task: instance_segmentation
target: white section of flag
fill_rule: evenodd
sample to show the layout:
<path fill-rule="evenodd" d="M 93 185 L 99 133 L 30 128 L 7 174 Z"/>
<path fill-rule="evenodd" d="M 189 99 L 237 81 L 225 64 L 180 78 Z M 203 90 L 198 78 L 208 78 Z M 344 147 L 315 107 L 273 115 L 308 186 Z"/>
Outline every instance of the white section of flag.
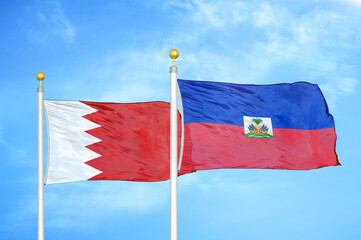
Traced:
<path fill-rule="evenodd" d="M 45 185 L 58 183 L 71 182 L 87 180 L 101 173 L 102 172 L 84 163 L 100 156 L 99 154 L 85 147 L 86 146 L 101 141 L 101 140 L 85 132 L 85 131 L 96 128 L 100 126 L 82 117 L 83 116 L 98 111 L 90 107 L 85 104 L 78 101 L 62 101 L 44 100 L 46 116 L 47 116 L 48 136 L 48 163 Z"/>

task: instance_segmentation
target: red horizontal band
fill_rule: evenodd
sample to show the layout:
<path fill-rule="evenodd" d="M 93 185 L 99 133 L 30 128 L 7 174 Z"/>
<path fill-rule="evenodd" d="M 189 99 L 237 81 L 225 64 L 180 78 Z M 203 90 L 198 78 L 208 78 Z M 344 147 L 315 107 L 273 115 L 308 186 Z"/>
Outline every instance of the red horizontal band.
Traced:
<path fill-rule="evenodd" d="M 251 138 L 245 137 L 244 127 L 221 124 L 207 123 L 190 123 L 185 125 L 185 134 L 184 151 L 182 163 L 182 171 L 193 170 L 200 170 L 226 168 L 250 168 L 304 170 L 319 168 L 327 166 L 331 166 L 340 165 L 335 151 L 336 135 L 334 128 L 330 128 L 315 130 L 273 129 L 274 138 Z"/>

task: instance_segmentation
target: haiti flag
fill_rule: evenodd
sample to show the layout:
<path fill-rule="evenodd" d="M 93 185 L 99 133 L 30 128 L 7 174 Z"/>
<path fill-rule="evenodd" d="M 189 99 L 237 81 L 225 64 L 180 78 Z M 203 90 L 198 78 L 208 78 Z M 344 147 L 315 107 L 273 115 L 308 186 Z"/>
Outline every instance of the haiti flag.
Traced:
<path fill-rule="evenodd" d="M 325 99 L 318 85 L 305 82 L 298 82 L 290 84 L 258 85 L 249 85 L 215 82 L 182 80 L 178 79 L 178 84 L 180 89 L 184 115 L 184 148 L 182 164 L 182 171 L 228 168 L 250 168 L 273 169 L 306 170 L 330 166 L 340 165 L 335 149 L 336 137 L 334 120 L 328 109 Z"/>

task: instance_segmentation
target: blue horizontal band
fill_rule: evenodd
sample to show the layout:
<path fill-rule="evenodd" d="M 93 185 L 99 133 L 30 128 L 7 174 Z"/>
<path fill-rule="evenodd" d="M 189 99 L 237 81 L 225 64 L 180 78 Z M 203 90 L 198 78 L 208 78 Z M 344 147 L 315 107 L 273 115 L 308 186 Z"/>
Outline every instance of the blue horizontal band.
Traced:
<path fill-rule="evenodd" d="M 214 123 L 244 126 L 243 116 L 258 117 L 267 117 L 271 118 L 273 128 L 314 130 L 334 127 L 334 121 L 332 116 L 328 110 L 327 104 L 321 91 L 317 85 L 305 82 L 299 82 L 288 84 L 260 85 L 251 85 L 224 83 L 219 82 L 193 81 L 178 79 L 183 105 L 184 119 L 184 123 Z"/>

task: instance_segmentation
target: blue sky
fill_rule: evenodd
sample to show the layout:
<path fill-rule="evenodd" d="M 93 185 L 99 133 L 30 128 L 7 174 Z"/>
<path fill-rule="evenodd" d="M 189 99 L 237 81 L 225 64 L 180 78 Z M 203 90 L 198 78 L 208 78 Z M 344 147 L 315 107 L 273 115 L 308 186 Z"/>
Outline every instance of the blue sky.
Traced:
<path fill-rule="evenodd" d="M 335 120 L 338 139 L 336 148 L 342 166 L 308 171 L 262 170 L 218 170 L 202 171 L 179 178 L 179 239 L 205 239 L 209 240 L 230 239 L 275 239 L 280 240 L 329 239 L 361 239 L 361 147 L 359 139 L 361 60 L 361 0 L 330 0 L 218 1 L 196 0 L 174 1 L 23 1 L 0 1 L 0 68 L 1 72 L 0 145 L 0 190 L 0 239 L 36 239 L 37 226 L 37 145 L 37 121 L 36 72 L 43 71 L 47 77 L 43 83 L 46 99 L 130 102 L 160 100 L 169 101 L 169 49 L 176 48 L 181 52 L 177 62 L 180 78 L 187 79 L 262 84 L 302 81 L 317 83 L 323 91 Z M 169 182 L 147 183 L 97 181 L 45 186 L 45 239 L 169 239 Z"/>

